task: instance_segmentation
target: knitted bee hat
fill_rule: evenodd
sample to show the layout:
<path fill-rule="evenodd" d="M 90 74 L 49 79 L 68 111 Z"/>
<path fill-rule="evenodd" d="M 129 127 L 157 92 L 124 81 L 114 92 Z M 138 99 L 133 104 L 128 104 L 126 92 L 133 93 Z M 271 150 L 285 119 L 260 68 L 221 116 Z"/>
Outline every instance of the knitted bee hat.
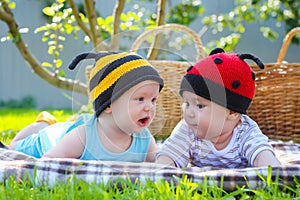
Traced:
<path fill-rule="evenodd" d="M 219 48 L 215 48 L 208 56 L 197 63 L 193 66 L 189 67 L 181 82 L 180 91 L 180 95 L 182 95 L 183 91 L 189 91 L 218 104 L 238 113 L 246 114 L 247 111 L 254 97 L 255 89 L 255 75 L 250 66 L 243 59 L 252 59 L 262 70 L 264 66 L 260 59 L 250 54 L 243 54 L 225 53 L 223 49 Z"/>
<path fill-rule="evenodd" d="M 97 117 L 114 101 L 118 98 L 124 93 L 132 87 L 143 81 L 150 80 L 157 81 L 160 86 L 160 90 L 162 89 L 164 84 L 163 79 L 159 75 L 157 71 L 152 67 L 150 63 L 137 54 L 133 53 L 125 52 L 117 53 L 119 52 L 103 52 L 99 53 L 83 53 L 74 58 L 72 62 L 69 66 L 69 69 L 73 70 L 80 61 L 86 59 L 95 59 L 95 63 L 90 73 L 89 88 L 91 101 L 92 101 L 94 110 Z"/>

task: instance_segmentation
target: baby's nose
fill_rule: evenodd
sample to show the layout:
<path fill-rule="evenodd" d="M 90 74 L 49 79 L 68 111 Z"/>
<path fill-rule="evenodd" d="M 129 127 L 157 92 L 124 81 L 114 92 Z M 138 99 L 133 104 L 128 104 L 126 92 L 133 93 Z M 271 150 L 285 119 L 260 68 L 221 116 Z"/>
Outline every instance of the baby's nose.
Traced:
<path fill-rule="evenodd" d="M 187 116 L 192 118 L 195 117 L 195 110 L 191 107 L 185 109 L 185 113 Z"/>
<path fill-rule="evenodd" d="M 146 110 L 150 110 L 154 108 L 155 106 L 155 104 L 151 101 L 146 101 L 145 104 L 144 109 Z"/>

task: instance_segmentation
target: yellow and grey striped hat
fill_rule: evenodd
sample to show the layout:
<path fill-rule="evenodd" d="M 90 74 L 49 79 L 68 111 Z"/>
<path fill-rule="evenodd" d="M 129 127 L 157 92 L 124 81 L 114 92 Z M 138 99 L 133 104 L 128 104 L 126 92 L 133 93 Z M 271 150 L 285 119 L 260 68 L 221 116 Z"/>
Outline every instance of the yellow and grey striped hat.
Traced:
<path fill-rule="evenodd" d="M 158 73 L 149 62 L 144 59 L 139 55 L 135 53 L 123 52 L 103 52 L 99 53 L 83 53 L 75 57 L 69 67 L 72 71 L 80 61 L 86 59 L 95 59 L 96 63 L 90 73 L 89 88 L 91 101 L 92 101 L 96 116 L 98 116 L 114 101 L 118 98 L 124 93 L 132 87 L 143 81 L 148 80 L 152 80 L 157 81 L 160 85 L 160 90 L 162 89 L 164 84 L 163 80 Z"/>

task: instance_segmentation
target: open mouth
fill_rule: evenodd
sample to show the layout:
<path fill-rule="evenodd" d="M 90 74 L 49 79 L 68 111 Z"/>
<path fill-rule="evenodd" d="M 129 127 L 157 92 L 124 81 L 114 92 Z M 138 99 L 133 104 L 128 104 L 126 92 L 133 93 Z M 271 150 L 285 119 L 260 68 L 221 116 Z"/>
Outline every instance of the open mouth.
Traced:
<path fill-rule="evenodd" d="M 142 127 L 144 127 L 148 125 L 150 118 L 151 117 L 147 117 L 143 118 L 139 120 L 138 121 L 138 125 Z"/>

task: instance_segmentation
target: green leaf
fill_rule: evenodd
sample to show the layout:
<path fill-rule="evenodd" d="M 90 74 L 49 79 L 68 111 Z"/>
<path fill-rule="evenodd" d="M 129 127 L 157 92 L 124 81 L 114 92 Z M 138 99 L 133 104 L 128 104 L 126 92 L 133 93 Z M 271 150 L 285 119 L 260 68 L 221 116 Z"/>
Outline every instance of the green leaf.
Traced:
<path fill-rule="evenodd" d="M 274 31 L 269 27 L 261 27 L 260 30 L 263 34 L 263 36 L 271 40 L 275 40 L 278 36 L 278 33 Z"/>
<path fill-rule="evenodd" d="M 62 17 L 58 16 L 54 16 L 52 19 L 52 22 L 56 23 L 60 23 L 62 21 Z"/>
<path fill-rule="evenodd" d="M 14 2 L 10 2 L 8 5 L 9 8 L 11 9 L 15 9 L 16 7 L 16 3 Z"/>
<path fill-rule="evenodd" d="M 59 44 L 58 47 L 62 52 L 63 50 L 63 45 L 61 44 Z"/>
<path fill-rule="evenodd" d="M 245 28 L 242 24 L 238 24 L 236 27 L 236 28 L 240 33 L 244 33 L 245 32 Z"/>
<path fill-rule="evenodd" d="M 72 33 L 73 29 L 73 26 L 71 24 L 67 23 L 63 25 L 65 26 L 64 27 L 67 34 L 68 34 Z"/>
<path fill-rule="evenodd" d="M 140 21 L 140 18 L 136 13 L 132 12 L 128 12 L 127 14 L 130 19 L 136 22 Z"/>
<path fill-rule="evenodd" d="M 12 40 L 13 44 L 14 43 L 20 42 L 19 41 L 21 37 L 20 33 L 19 35 L 18 33 Z"/>
<path fill-rule="evenodd" d="M 58 36 L 58 39 L 62 41 L 65 41 L 65 37 L 61 36 Z"/>
<path fill-rule="evenodd" d="M 48 16 L 53 17 L 55 14 L 55 12 L 53 8 L 51 7 L 46 7 L 43 9 L 43 13 Z"/>
<path fill-rule="evenodd" d="M 140 27 L 137 25 L 131 25 L 129 28 L 129 30 L 140 30 Z"/>
<path fill-rule="evenodd" d="M 61 67 L 62 63 L 63 63 L 61 59 L 57 59 L 55 63 L 56 68 L 57 68 Z"/>
<path fill-rule="evenodd" d="M 127 26 L 125 23 L 121 23 L 120 27 L 121 29 L 122 30 L 126 30 Z"/>
<path fill-rule="evenodd" d="M 114 19 L 113 18 L 112 16 L 108 16 L 105 20 L 106 24 L 108 25 L 112 23 Z"/>
<path fill-rule="evenodd" d="M 210 17 L 203 17 L 202 22 L 203 24 L 208 25 L 212 24 L 212 18 Z"/>
<path fill-rule="evenodd" d="M 204 7 L 200 7 L 198 10 L 198 14 L 200 15 L 204 13 L 205 11 Z"/>
<path fill-rule="evenodd" d="M 48 50 L 48 54 L 51 54 L 49 55 L 53 54 L 53 52 L 55 48 L 54 46 L 49 46 Z"/>
<path fill-rule="evenodd" d="M 44 67 L 52 67 L 52 64 L 48 62 L 43 62 L 41 65 Z"/>
<path fill-rule="evenodd" d="M 64 70 L 59 70 L 59 74 L 61 77 L 65 77 L 65 73 Z"/>
<path fill-rule="evenodd" d="M 54 58 L 58 58 L 59 54 L 60 54 L 59 51 L 56 50 L 54 53 Z"/>
<path fill-rule="evenodd" d="M 56 35 L 54 33 L 50 35 L 51 40 L 52 39 L 56 37 Z"/>
<path fill-rule="evenodd" d="M 122 13 L 120 17 L 120 19 L 126 22 L 127 20 L 128 22 L 128 16 L 127 18 L 126 14 Z"/>
<path fill-rule="evenodd" d="M 37 28 L 36 28 L 34 32 L 34 33 L 38 33 L 39 32 L 48 30 L 48 27 L 46 26 L 42 26 Z"/>
<path fill-rule="evenodd" d="M 56 41 L 54 40 L 50 41 L 48 43 L 49 46 L 52 45 L 54 46 L 56 43 Z"/>

